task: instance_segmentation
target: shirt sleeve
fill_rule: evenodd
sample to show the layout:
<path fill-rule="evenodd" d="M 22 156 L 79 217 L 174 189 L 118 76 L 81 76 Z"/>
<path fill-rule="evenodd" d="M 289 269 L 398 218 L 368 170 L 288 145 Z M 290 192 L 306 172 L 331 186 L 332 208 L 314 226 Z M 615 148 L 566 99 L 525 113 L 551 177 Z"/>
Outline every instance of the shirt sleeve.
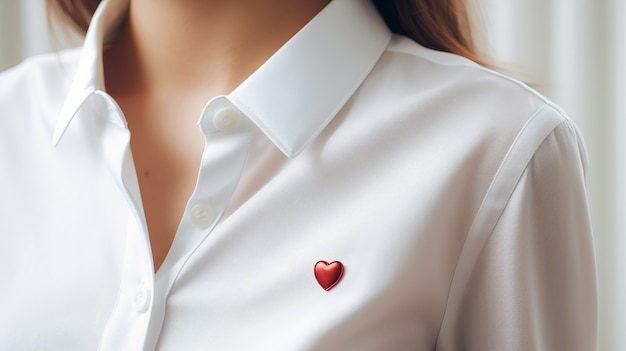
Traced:
<path fill-rule="evenodd" d="M 481 249 L 458 298 L 458 306 L 453 313 L 452 332 L 447 334 L 440 350 L 597 350 L 597 302 L 595 262 L 585 185 L 586 156 L 578 130 L 568 119 L 556 126 L 541 143 L 523 171 L 484 245 Z"/>

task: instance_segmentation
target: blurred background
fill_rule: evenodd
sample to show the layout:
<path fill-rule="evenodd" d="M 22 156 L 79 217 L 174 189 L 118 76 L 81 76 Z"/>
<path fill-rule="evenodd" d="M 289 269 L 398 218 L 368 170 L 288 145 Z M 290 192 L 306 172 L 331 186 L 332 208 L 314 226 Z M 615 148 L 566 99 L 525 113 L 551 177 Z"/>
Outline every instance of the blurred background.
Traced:
<path fill-rule="evenodd" d="M 623 234 L 626 230 L 626 128 L 626 19 L 626 0 L 475 0 L 480 24 L 485 33 L 484 46 L 501 70 L 530 84 L 563 107 L 579 125 L 586 139 L 590 162 L 588 178 L 590 202 L 595 234 L 600 292 L 600 350 L 620 351 L 626 349 L 626 298 L 626 271 L 626 239 Z M 79 45 L 81 40 L 56 29 L 56 40 L 51 37 L 43 0 L 0 0 L 0 70 L 7 69 L 29 56 Z"/>

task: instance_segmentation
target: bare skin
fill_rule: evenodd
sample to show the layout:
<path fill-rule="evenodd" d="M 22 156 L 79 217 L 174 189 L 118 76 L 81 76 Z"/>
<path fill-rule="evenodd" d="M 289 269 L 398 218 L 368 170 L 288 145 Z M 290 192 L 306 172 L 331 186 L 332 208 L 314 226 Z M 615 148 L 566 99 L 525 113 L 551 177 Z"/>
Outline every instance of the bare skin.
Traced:
<path fill-rule="evenodd" d="M 131 147 L 136 168 L 150 237 L 155 271 L 161 266 L 172 243 L 187 201 L 194 188 L 204 144 L 203 137 L 196 124 L 203 107 L 212 96 L 229 93 L 251 74 L 331 0 L 294 1 L 290 0 L 132 0 L 126 24 L 116 40 L 105 53 L 104 66 L 107 91 L 116 99 L 126 116 L 131 133 Z"/>

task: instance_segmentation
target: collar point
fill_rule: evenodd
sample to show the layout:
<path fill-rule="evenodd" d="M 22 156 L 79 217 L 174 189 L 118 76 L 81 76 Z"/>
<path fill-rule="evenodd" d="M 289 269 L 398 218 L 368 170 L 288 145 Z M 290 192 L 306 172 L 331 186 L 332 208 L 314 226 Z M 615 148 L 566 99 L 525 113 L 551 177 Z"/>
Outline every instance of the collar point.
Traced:
<path fill-rule="evenodd" d="M 277 140 L 273 138 L 270 138 L 274 144 L 287 158 L 292 159 L 297 157 L 303 152 L 306 147 L 308 143 L 303 143 L 298 145 L 298 143 L 294 142 L 285 142 L 285 140 Z"/>
<path fill-rule="evenodd" d="M 57 127 L 54 132 L 52 137 L 52 141 L 51 143 L 52 147 L 57 147 L 60 141 L 65 133 L 65 129 L 67 128 L 61 128 L 61 126 L 57 126 Z"/>

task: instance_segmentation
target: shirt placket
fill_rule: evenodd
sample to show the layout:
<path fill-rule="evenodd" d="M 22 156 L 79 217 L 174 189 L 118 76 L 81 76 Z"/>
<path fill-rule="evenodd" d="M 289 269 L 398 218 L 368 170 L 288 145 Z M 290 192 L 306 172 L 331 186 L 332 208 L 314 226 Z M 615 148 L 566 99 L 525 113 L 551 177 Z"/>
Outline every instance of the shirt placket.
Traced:
<path fill-rule="evenodd" d="M 246 164 L 250 149 L 250 131 L 253 125 L 225 96 L 213 98 L 206 106 L 200 118 L 199 125 L 205 137 L 205 145 L 196 186 L 187 204 L 174 240 L 166 258 L 155 276 L 154 272 L 148 234 L 135 170 L 129 145 L 130 136 L 124 116 L 113 99 L 104 93 L 99 93 L 98 97 L 102 105 L 100 109 L 106 111 L 108 122 L 103 134 L 105 155 L 110 169 L 129 205 L 129 213 L 124 264 L 117 301 L 101 339 L 100 350 L 155 350 L 163 327 L 168 293 L 189 258 L 209 235 L 218 223 L 228 205 Z"/>
<path fill-rule="evenodd" d="M 193 249 L 197 247 L 208 235 L 219 221 L 228 205 L 245 167 L 250 150 L 250 135 L 251 123 L 226 97 L 221 96 L 213 99 L 208 103 L 202 113 L 199 124 L 205 139 L 205 147 L 203 153 L 197 182 L 193 193 L 188 201 L 174 241 L 160 272 L 177 271 Z"/>
<path fill-rule="evenodd" d="M 128 213 L 124 256 L 118 293 L 115 304 L 100 340 L 99 350 L 143 350 L 153 304 L 154 282 L 153 265 L 148 235 L 135 168 L 130 150 L 130 133 L 127 127 L 126 121 L 117 103 L 108 95 L 101 91 L 95 91 L 89 98 L 93 103 L 94 113 L 102 115 L 105 119 L 101 136 L 103 156 L 111 173 L 128 205 Z"/>

